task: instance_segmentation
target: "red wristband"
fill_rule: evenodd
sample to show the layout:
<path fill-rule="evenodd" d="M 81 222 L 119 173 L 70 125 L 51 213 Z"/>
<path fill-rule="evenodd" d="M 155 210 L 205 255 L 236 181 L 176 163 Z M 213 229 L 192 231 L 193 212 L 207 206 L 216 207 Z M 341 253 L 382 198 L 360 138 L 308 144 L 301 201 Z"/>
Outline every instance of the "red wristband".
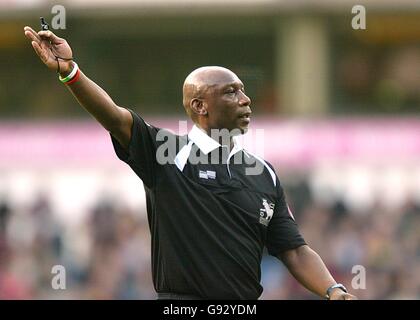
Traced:
<path fill-rule="evenodd" d="M 79 79 L 80 75 L 80 69 L 78 69 L 75 75 L 70 81 L 64 83 L 67 85 L 73 84 L 75 82 Z"/>

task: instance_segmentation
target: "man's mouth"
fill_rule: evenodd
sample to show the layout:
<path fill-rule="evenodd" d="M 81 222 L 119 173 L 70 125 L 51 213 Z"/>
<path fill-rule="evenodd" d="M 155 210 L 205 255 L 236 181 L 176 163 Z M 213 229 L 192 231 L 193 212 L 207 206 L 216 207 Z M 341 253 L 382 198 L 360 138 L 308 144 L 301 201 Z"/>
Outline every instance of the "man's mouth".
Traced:
<path fill-rule="evenodd" d="M 245 121 L 249 123 L 250 122 L 250 118 L 251 112 L 247 112 L 239 116 L 240 119 Z"/>

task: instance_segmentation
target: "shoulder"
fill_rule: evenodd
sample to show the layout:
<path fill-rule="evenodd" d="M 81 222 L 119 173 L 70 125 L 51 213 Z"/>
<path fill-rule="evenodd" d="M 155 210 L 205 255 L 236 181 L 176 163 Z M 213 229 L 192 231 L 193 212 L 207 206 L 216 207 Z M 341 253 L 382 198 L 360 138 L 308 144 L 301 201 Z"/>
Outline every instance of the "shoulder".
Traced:
<path fill-rule="evenodd" d="M 131 114 L 133 118 L 133 121 L 134 125 L 140 126 L 151 129 L 151 130 L 158 131 L 162 129 L 153 125 L 148 122 L 141 116 L 136 112 L 131 109 L 127 108 L 127 109 Z"/>
<path fill-rule="evenodd" d="M 131 114 L 133 118 L 134 127 L 135 126 L 143 131 L 147 131 L 152 134 L 156 142 L 165 142 L 171 140 L 182 141 L 186 139 L 182 137 L 173 132 L 172 130 L 158 126 L 146 120 L 136 112 L 132 110 L 127 108 L 127 109 Z"/>

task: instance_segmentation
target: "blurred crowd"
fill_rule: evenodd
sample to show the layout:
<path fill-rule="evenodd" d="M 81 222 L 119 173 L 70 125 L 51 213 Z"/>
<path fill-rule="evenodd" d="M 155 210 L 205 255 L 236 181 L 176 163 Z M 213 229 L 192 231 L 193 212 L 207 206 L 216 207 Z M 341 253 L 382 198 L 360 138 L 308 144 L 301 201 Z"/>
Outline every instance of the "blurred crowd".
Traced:
<path fill-rule="evenodd" d="M 146 214 L 140 215 L 114 203 L 111 199 L 98 198 L 97 204 L 91 208 L 82 223 L 72 226 L 64 225 L 53 211 L 48 196 L 41 194 L 32 205 L 25 209 L 15 208 L 4 198 L 0 200 L 0 299 L 156 299 L 151 279 L 150 252 L 150 237 Z M 297 189 L 284 186 L 296 219 L 308 244 L 319 253 L 335 277 L 361 299 L 420 299 L 420 207 L 414 203 L 408 203 L 398 210 L 389 210 L 378 203 L 370 212 L 353 212 L 338 200 L 331 206 L 322 205 L 316 202 L 304 181 Z M 262 282 L 265 291 L 260 299 L 320 299 L 299 285 L 276 258 L 265 255 L 262 264 Z M 52 289 L 52 281 L 56 274 L 51 271 L 56 264 L 65 267 L 65 290 Z"/>

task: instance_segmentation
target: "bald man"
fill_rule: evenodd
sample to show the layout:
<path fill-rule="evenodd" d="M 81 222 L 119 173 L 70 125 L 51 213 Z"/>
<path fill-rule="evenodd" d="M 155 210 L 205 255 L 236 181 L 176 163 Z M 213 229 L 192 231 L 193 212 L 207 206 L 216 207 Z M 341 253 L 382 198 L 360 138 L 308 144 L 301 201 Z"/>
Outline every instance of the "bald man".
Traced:
<path fill-rule="evenodd" d="M 211 67 L 202 67 L 195 70 L 188 75 L 184 83 L 183 90 L 183 104 L 186 111 L 195 124 L 203 130 L 209 135 L 211 134 L 211 129 L 225 129 L 232 131 L 238 128 L 241 133 L 245 133 L 248 129 L 250 121 L 251 109 L 250 107 L 251 101 L 244 92 L 244 86 L 240 79 L 231 71 L 222 67 L 213 66 Z"/>
<path fill-rule="evenodd" d="M 147 123 L 135 112 L 116 105 L 106 92 L 82 73 L 72 58 L 72 51 L 66 40 L 59 38 L 50 31 L 37 32 L 26 26 L 24 32 L 41 61 L 51 70 L 59 73 L 59 80 L 64 83 L 82 106 L 102 124 L 110 133 L 117 156 L 131 167 L 143 182 L 146 194 L 148 219 L 152 237 L 152 267 L 153 283 L 159 299 L 258 299 L 262 292 L 260 267 L 264 246 L 272 256 L 280 259 L 299 282 L 308 289 L 323 298 L 338 300 L 355 299 L 342 284 L 337 284 L 317 253 L 306 244 L 288 208 L 280 182 L 271 165 L 262 159 L 247 152 L 236 141 L 235 136 L 246 132 L 250 123 L 251 101 L 245 93 L 244 85 L 235 73 L 225 68 L 212 66 L 197 69 L 187 76 L 183 88 L 183 106 L 195 125 L 187 136 L 178 136 Z M 247 169 L 258 163 L 262 169 L 258 174 L 247 174 Z M 166 162 L 158 155 L 163 148 L 166 152 Z M 168 140 L 177 142 L 168 147 Z M 200 161 L 192 161 L 196 155 Z"/>

